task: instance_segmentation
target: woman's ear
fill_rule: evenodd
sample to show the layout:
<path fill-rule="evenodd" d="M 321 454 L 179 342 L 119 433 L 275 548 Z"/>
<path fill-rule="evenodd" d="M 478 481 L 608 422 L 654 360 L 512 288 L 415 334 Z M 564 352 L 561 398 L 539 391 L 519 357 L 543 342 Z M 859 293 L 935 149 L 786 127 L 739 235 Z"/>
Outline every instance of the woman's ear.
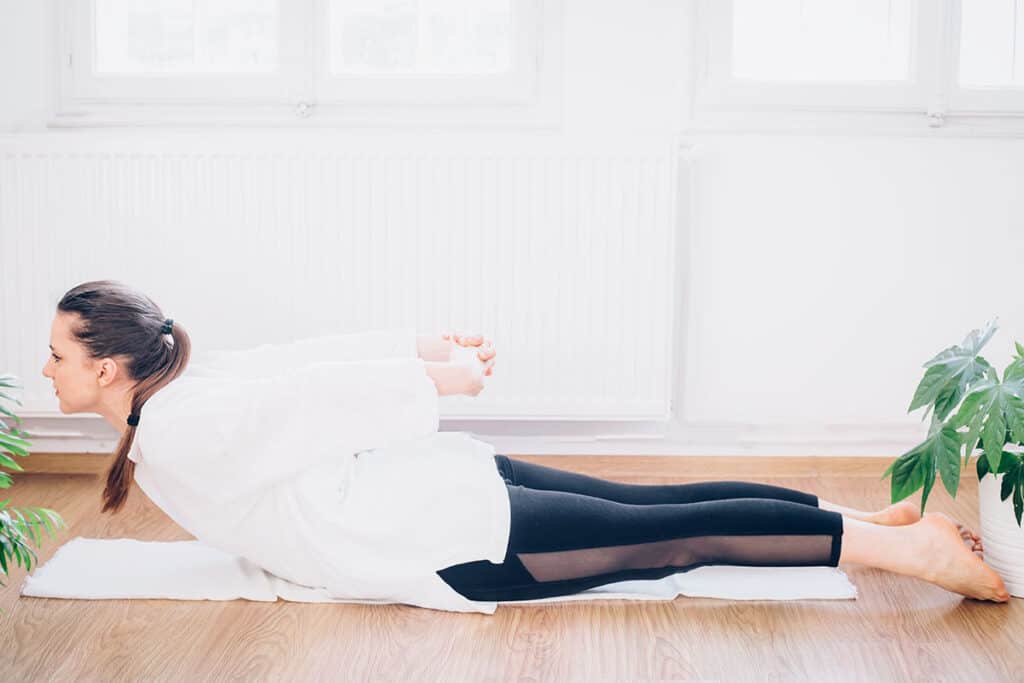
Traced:
<path fill-rule="evenodd" d="M 120 365 L 112 358 L 107 357 L 96 361 L 97 365 L 96 370 L 98 384 L 103 387 L 109 386 L 119 379 L 119 377 L 127 373 L 122 373 Z"/>

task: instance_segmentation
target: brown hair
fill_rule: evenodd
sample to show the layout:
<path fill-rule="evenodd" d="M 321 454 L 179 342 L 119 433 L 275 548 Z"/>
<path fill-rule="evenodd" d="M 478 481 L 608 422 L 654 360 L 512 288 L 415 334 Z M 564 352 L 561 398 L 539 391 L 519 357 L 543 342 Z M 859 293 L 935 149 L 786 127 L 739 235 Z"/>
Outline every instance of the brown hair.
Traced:
<path fill-rule="evenodd" d="M 72 328 L 75 339 L 85 347 L 91 359 L 120 356 L 128 359 L 124 366 L 130 378 L 136 381 L 131 401 L 131 413 L 141 415 L 141 408 L 151 396 L 183 372 L 190 358 L 191 344 L 189 335 L 176 320 L 172 327 L 172 340 L 160 332 L 167 318 L 152 300 L 123 283 L 112 280 L 99 280 L 82 283 L 68 291 L 57 305 L 58 312 L 77 313 L 81 320 Z M 135 463 L 128 458 L 136 431 L 136 426 L 128 425 L 114 452 L 114 462 L 107 474 L 107 482 L 103 494 L 104 504 L 100 512 L 118 511 L 122 508 L 133 480 Z"/>

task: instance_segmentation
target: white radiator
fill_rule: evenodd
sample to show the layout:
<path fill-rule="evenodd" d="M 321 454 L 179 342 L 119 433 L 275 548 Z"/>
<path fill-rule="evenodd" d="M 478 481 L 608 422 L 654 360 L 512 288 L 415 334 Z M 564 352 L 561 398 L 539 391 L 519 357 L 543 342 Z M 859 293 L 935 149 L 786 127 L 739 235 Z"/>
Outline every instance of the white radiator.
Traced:
<path fill-rule="evenodd" d="M 146 293 L 189 330 L 196 346 L 235 348 L 335 332 L 412 324 L 423 333 L 458 327 L 484 332 L 496 341 L 497 365 L 487 388 L 478 398 L 458 397 L 442 400 L 442 416 L 526 419 L 659 419 L 668 417 L 672 382 L 676 176 L 678 155 L 674 141 L 605 142 L 491 141 L 479 146 L 467 142 L 307 141 L 297 146 L 252 138 L 213 143 L 201 137 L 168 138 L 44 134 L 0 137 L 0 371 L 20 376 L 23 416 L 59 416 L 50 381 L 42 376 L 54 307 L 65 290 L 87 279 L 123 279 Z"/>

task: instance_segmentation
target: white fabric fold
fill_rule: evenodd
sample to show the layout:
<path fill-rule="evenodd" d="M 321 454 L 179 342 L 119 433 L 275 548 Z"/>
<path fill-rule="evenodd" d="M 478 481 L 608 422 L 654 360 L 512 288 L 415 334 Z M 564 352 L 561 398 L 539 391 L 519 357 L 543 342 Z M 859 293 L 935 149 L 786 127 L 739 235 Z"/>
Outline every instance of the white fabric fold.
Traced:
<path fill-rule="evenodd" d="M 57 549 L 53 557 L 26 577 L 21 592 L 22 596 L 87 599 L 150 598 L 154 599 L 217 600 L 245 599 L 254 601 L 335 602 L 385 604 L 393 601 L 330 597 L 324 589 L 300 585 L 271 574 L 252 563 L 196 541 L 153 542 L 130 539 L 102 539 L 75 537 Z M 498 605 L 602 599 L 671 600 L 678 595 L 740 600 L 856 599 L 858 591 L 841 569 L 823 566 L 797 567 L 756 567 L 715 564 L 653 580 L 633 580 L 604 585 L 575 594 L 527 601 L 498 601 Z"/>

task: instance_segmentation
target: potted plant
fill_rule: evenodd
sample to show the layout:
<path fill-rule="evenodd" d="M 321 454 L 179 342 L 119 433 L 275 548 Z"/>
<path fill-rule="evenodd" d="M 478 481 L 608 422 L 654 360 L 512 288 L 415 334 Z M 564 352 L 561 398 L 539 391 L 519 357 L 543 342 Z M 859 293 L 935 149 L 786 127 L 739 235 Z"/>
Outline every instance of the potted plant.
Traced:
<path fill-rule="evenodd" d="M 39 560 L 27 541 L 32 540 L 38 548 L 41 544 L 40 526 L 45 527 L 51 538 L 55 538 L 55 528 L 65 528 L 64 521 L 57 512 L 44 508 L 21 507 L 7 507 L 9 498 L 0 502 L 0 570 L 5 575 L 9 574 L 8 568 L 13 560 L 30 571 L 34 560 Z M 10 455 L 27 456 L 30 443 L 26 438 L 29 434 L 8 425 L 6 417 L 20 424 L 22 420 L 3 404 L 3 400 L 13 401 L 20 406 L 22 402 L 1 389 L 21 387 L 14 383 L 15 378 L 10 375 L 0 375 L 0 466 L 19 471 L 24 471 Z M 0 488 L 10 488 L 12 481 L 11 476 L 0 469 Z M 7 586 L 1 580 L 0 586 Z"/>
<path fill-rule="evenodd" d="M 916 390 L 908 411 L 926 407 L 923 419 L 932 416 L 927 438 L 892 462 L 882 477 L 891 476 L 891 502 L 897 502 L 923 488 L 921 503 L 922 514 L 938 473 L 951 496 L 956 497 L 961 471 L 977 449 L 976 473 L 979 479 L 979 505 L 985 560 L 1003 579 L 1011 595 L 1024 597 L 1024 533 L 1020 525 L 1024 507 L 1024 361 L 1024 346 L 1015 342 L 1016 354 L 999 378 L 999 371 L 978 353 L 997 330 L 995 318 L 981 330 L 972 330 L 961 344 L 945 349 L 924 364 L 925 373 Z"/>

